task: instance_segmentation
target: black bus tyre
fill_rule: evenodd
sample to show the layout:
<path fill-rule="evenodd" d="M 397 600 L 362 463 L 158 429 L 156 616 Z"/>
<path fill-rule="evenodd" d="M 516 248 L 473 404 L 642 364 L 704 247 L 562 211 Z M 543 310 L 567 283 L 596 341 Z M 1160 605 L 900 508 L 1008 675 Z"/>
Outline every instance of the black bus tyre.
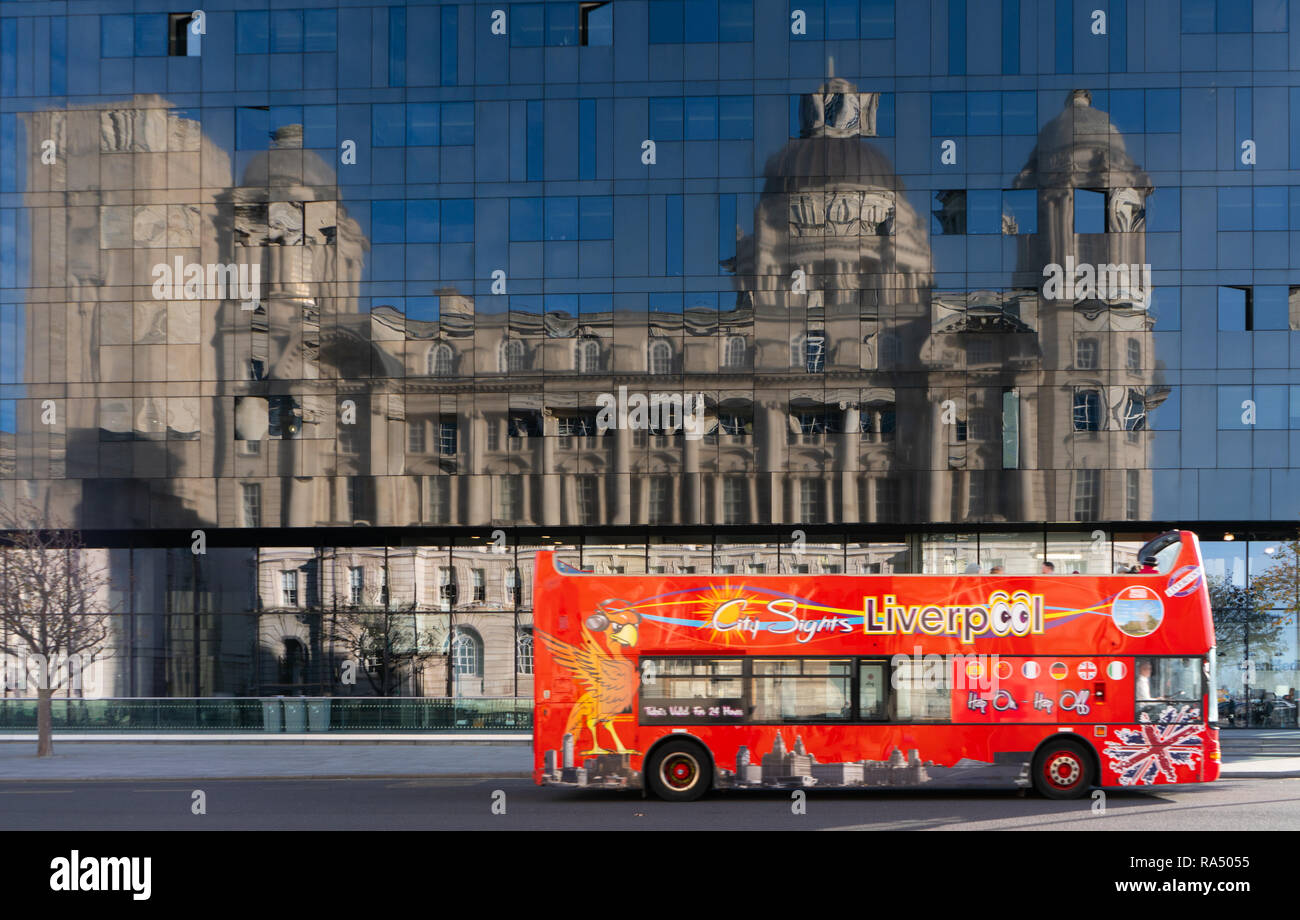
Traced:
<path fill-rule="evenodd" d="M 708 756 L 700 745 L 692 741 L 671 740 L 656 748 L 645 764 L 645 780 L 650 791 L 663 800 L 681 802 L 697 800 L 708 791 L 712 782 L 712 766 Z"/>
<path fill-rule="evenodd" d="M 1087 751 L 1078 742 L 1064 739 L 1050 741 L 1042 746 L 1033 763 L 1033 784 L 1038 793 L 1049 799 L 1073 799 L 1083 797 L 1096 782 L 1092 760 Z"/>

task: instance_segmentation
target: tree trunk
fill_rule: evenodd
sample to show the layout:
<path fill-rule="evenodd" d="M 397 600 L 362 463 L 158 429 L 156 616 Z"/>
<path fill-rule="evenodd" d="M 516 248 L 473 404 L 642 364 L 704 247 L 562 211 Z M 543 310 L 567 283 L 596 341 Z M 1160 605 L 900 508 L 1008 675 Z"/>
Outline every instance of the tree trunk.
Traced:
<path fill-rule="evenodd" d="M 52 738 L 52 690 L 48 688 L 39 688 L 38 693 L 38 757 L 51 756 L 53 751 Z"/>

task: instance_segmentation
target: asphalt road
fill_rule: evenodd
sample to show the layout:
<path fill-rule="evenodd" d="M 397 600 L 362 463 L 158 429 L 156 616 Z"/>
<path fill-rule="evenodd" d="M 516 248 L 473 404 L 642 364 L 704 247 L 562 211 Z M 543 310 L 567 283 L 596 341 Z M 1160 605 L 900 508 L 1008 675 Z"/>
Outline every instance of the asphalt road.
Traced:
<path fill-rule="evenodd" d="M 793 814 L 790 792 L 718 792 L 696 803 L 670 804 L 628 793 L 540 788 L 520 779 L 448 779 L 310 779 L 171 781 L 0 782 L 0 829 L 92 830 L 361 830 L 562 829 L 747 830 L 1058 829 L 1081 830 L 1300 830 L 1300 778 L 1238 779 L 1157 792 L 1107 791 L 1104 814 L 1094 810 L 1093 800 L 1058 802 L 1010 792 L 879 791 L 807 793 L 806 814 Z M 206 815 L 191 814 L 194 790 L 205 793 Z M 505 814 L 493 814 L 494 792 L 504 792 Z"/>

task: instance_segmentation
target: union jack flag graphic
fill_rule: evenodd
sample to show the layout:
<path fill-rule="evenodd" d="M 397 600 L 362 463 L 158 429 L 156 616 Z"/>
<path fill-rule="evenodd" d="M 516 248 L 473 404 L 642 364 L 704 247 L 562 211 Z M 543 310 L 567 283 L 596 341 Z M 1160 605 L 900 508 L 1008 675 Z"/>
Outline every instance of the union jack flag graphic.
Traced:
<path fill-rule="evenodd" d="M 1116 728 L 1114 734 L 1119 740 L 1105 742 L 1105 751 L 1111 769 L 1118 774 L 1121 785 L 1154 784 L 1159 774 L 1169 782 L 1177 782 L 1176 765 L 1196 766 L 1196 758 L 1203 753 L 1199 708 L 1167 706 L 1154 723 L 1145 712 L 1141 717 L 1142 724 L 1136 728 Z"/>

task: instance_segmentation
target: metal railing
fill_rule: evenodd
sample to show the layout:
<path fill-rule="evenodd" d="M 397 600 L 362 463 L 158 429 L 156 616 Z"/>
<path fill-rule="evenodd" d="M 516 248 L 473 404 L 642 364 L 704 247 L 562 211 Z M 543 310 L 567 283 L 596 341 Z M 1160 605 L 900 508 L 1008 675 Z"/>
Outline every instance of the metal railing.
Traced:
<path fill-rule="evenodd" d="M 532 699 L 519 698 L 388 698 L 366 697 L 284 697 L 234 698 L 171 698 L 53 699 L 50 704 L 54 731 L 93 732 L 390 732 L 530 732 L 532 728 Z M 37 700 L 33 698 L 0 699 L 0 733 L 37 731 Z"/>

